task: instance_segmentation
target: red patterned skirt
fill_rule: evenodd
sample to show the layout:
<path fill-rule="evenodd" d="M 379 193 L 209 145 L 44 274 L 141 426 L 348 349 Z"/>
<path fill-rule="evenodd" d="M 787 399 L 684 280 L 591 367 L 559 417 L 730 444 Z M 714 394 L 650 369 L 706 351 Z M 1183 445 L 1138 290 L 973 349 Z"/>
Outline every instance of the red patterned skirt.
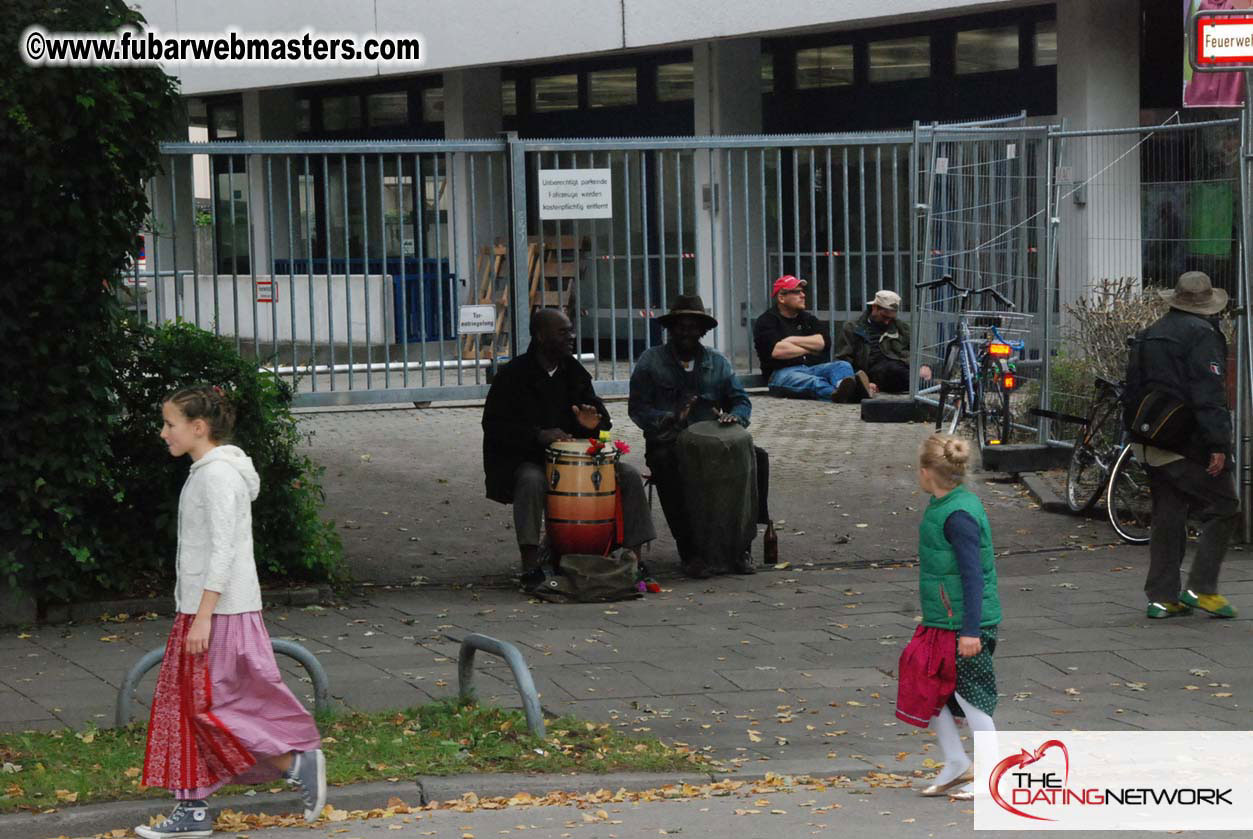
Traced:
<path fill-rule="evenodd" d="M 144 786 L 170 788 L 178 798 L 204 798 L 226 783 L 262 783 L 280 776 L 266 758 L 319 747 L 320 739 L 313 719 L 282 681 L 260 612 L 213 616 L 208 653 L 193 655 L 186 654 L 185 643 L 195 615 L 178 614 L 171 631 L 157 681 L 149 723 L 143 775 Z"/>

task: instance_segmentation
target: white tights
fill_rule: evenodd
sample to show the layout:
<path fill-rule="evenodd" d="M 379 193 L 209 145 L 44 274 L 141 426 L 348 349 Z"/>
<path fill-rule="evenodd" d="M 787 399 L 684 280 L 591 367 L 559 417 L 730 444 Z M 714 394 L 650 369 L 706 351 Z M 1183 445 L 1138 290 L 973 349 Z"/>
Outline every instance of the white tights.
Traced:
<path fill-rule="evenodd" d="M 962 774 L 971 766 L 971 760 L 966 754 L 959 735 L 955 718 L 946 705 L 930 722 L 930 728 L 936 733 L 945 761 L 945 766 L 933 783 L 945 784 Z M 954 697 L 961 708 L 972 731 L 996 731 L 992 717 L 971 704 L 959 694 L 954 693 Z M 969 791 L 969 784 L 963 791 Z"/>

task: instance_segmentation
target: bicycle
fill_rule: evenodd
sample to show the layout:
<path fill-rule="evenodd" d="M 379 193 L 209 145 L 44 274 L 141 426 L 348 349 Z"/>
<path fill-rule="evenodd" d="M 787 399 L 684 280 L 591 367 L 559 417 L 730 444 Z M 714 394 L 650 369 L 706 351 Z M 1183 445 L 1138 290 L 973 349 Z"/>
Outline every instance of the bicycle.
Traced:
<path fill-rule="evenodd" d="M 958 285 L 949 274 L 938 279 L 915 284 L 918 289 L 931 289 L 947 285 L 953 289 L 957 296 L 958 334 L 947 344 L 940 369 L 939 400 L 936 428 L 954 434 L 964 418 L 971 418 L 975 421 L 977 439 L 981 451 L 987 447 L 1008 444 L 1012 435 L 1011 392 L 1019 385 L 1014 356 L 1022 353 L 1026 342 L 1005 337 L 1002 331 L 1024 331 L 1023 324 L 1031 316 L 1011 311 L 1015 304 L 993 287 L 969 288 Z M 967 309 L 970 297 L 989 296 L 1005 307 L 1005 311 L 976 311 Z M 972 337 L 972 326 L 986 330 L 981 338 Z"/>
<path fill-rule="evenodd" d="M 1071 512 L 1082 513 L 1091 509 L 1101 497 L 1105 496 L 1107 518 L 1120 538 L 1131 544 L 1148 543 L 1151 526 L 1151 500 L 1148 477 L 1122 424 L 1122 403 L 1125 384 L 1096 377 L 1094 398 L 1084 419 L 1041 409 L 1033 410 L 1033 414 L 1056 420 L 1082 424 L 1082 430 L 1074 446 L 1067 468 L 1066 501 Z"/>

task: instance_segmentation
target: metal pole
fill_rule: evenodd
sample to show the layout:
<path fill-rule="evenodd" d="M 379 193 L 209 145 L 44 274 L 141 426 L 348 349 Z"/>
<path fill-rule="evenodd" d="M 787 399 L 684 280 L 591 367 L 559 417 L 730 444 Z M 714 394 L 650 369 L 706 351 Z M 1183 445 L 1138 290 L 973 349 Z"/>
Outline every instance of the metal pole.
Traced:
<path fill-rule="evenodd" d="M 512 242 L 511 253 L 513 286 L 511 311 L 513 344 L 512 357 L 524 352 L 530 341 L 528 272 L 527 259 L 528 248 L 527 237 L 526 156 L 525 148 L 519 140 L 516 132 L 509 132 L 508 139 L 510 167 L 508 181 L 510 192 L 509 206 L 512 223 Z"/>

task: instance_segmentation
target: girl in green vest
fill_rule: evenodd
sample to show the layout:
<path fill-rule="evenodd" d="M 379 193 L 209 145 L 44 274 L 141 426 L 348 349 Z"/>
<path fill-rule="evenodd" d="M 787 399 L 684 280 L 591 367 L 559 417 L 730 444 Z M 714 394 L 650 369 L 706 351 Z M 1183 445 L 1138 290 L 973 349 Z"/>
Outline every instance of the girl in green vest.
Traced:
<path fill-rule="evenodd" d="M 932 434 L 922 443 L 919 453 L 919 487 L 932 496 L 920 525 L 919 561 L 922 626 L 956 632 L 956 684 L 954 693 L 930 721 L 930 728 L 935 731 L 945 759 L 944 769 L 922 794 L 967 800 L 973 797 L 973 766 L 962 745 L 955 717 L 964 716 L 972 731 L 996 731 L 992 718 L 998 697 L 992 659 L 1001 615 L 990 527 L 981 499 L 963 485 L 970 449 L 969 442 L 948 435 Z"/>

